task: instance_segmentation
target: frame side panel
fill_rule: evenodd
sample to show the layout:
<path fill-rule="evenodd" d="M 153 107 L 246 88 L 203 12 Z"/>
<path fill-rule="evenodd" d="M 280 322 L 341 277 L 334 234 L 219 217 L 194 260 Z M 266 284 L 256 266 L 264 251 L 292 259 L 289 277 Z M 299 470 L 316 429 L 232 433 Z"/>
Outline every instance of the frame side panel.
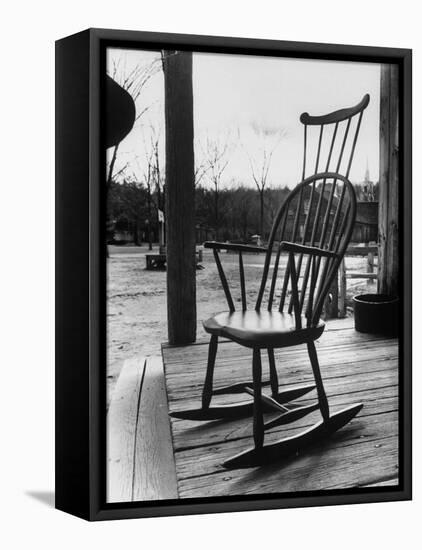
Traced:
<path fill-rule="evenodd" d="M 401 427 L 403 436 L 402 443 L 402 456 L 401 465 L 403 469 L 403 491 L 408 499 L 412 499 L 412 484 L 413 474 L 412 451 L 412 52 L 410 49 L 403 58 L 402 73 L 399 93 L 401 97 L 403 108 L 401 114 L 400 133 L 402 156 L 402 166 L 403 188 L 402 192 L 403 202 L 401 206 L 402 221 L 400 229 L 402 233 L 401 240 L 401 285 L 403 296 L 402 312 L 403 318 L 402 363 L 401 392 L 401 398 L 403 402 Z"/>
<path fill-rule="evenodd" d="M 56 408 L 55 412 L 56 426 L 56 508 L 87 519 L 89 515 L 89 53 L 90 33 L 85 31 L 69 38 L 56 42 Z"/>

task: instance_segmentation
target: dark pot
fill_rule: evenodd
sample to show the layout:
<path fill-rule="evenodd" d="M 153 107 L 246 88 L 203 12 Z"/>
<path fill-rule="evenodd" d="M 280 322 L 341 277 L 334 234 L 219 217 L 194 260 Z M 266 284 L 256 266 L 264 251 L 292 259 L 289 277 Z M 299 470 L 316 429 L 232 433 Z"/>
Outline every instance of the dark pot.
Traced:
<path fill-rule="evenodd" d="M 353 297 L 354 309 L 355 329 L 360 332 L 367 333 L 378 334 L 392 337 L 397 336 L 398 328 L 398 299 L 397 297 L 380 294 L 364 294 Z"/>

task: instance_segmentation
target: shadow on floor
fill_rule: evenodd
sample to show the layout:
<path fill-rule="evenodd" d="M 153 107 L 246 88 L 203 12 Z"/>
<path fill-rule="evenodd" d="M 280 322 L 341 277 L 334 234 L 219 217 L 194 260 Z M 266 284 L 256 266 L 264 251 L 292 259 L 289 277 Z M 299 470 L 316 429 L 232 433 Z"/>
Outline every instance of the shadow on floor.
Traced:
<path fill-rule="evenodd" d="M 34 499 L 51 508 L 54 508 L 55 504 L 55 495 L 54 491 L 26 491 L 26 495 Z"/>

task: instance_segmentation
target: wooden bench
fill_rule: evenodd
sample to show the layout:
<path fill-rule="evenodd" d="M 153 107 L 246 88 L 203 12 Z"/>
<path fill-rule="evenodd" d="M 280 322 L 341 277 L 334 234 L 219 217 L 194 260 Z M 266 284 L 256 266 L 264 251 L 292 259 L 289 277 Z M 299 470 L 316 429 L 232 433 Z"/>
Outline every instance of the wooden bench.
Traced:
<path fill-rule="evenodd" d="M 166 254 L 147 254 L 146 257 L 146 268 L 147 270 L 158 269 L 165 269 L 166 263 Z"/>
<path fill-rule="evenodd" d="M 149 270 L 158 269 L 162 270 L 166 268 L 166 253 L 160 253 L 156 254 L 146 254 L 146 269 Z M 202 250 L 200 250 L 195 252 L 196 266 L 197 266 L 201 263 L 203 259 Z"/>
<path fill-rule="evenodd" d="M 125 362 L 113 393 L 107 417 L 107 502 L 124 502 L 169 499 L 178 498 L 177 484 L 163 368 L 161 357 L 136 357 Z"/>

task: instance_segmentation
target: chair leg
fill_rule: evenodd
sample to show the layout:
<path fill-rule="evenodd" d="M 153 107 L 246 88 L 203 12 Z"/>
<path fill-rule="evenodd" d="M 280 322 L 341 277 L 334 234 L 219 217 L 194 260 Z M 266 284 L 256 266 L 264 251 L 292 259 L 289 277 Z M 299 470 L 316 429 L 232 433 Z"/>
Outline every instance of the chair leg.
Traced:
<path fill-rule="evenodd" d="M 215 362 L 218 345 L 218 336 L 212 335 L 210 340 L 208 353 L 208 357 L 207 370 L 203 389 L 202 396 L 202 408 L 206 410 L 209 406 L 211 401 L 213 390 L 213 378 Z"/>
<path fill-rule="evenodd" d="M 263 404 L 261 399 L 262 385 L 262 373 L 261 354 L 259 348 L 254 348 L 253 353 L 253 379 L 254 401 L 253 430 L 255 448 L 260 450 L 263 446 L 264 438 Z"/>
<path fill-rule="evenodd" d="M 279 385 L 278 381 L 278 377 L 275 363 L 274 350 L 273 348 L 268 348 L 269 368 L 270 376 L 270 380 L 271 390 L 273 398 L 277 398 L 278 396 Z"/>
<path fill-rule="evenodd" d="M 312 367 L 316 385 L 319 404 L 321 413 L 324 421 L 326 422 L 330 419 L 329 407 L 328 402 L 323 383 L 321 375 L 320 370 L 315 343 L 312 341 L 307 343 L 308 352 Z"/>

